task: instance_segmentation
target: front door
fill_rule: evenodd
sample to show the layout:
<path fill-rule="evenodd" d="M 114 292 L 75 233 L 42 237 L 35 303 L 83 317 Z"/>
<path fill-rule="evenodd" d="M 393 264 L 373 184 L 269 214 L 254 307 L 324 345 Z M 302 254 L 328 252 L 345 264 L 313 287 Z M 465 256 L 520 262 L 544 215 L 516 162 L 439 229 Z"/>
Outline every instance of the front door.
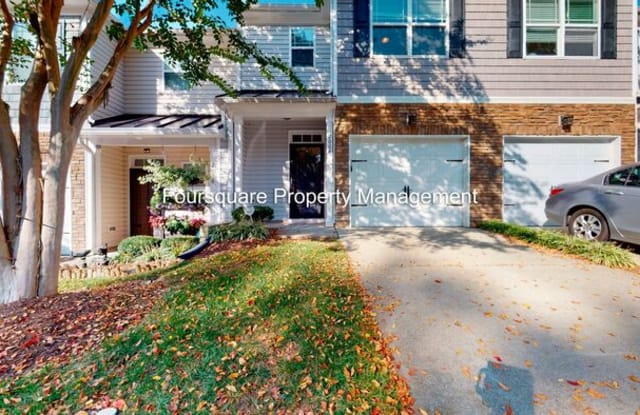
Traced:
<path fill-rule="evenodd" d="M 153 235 L 153 230 L 149 222 L 149 213 L 148 209 L 153 192 L 151 183 L 143 184 L 139 183 L 139 178 L 148 174 L 142 169 L 130 169 L 130 228 L 131 235 Z"/>
<path fill-rule="evenodd" d="M 324 205 L 313 200 L 313 196 L 318 195 L 324 191 L 324 149 L 322 144 L 290 144 L 290 188 L 291 192 L 290 207 L 290 219 L 301 219 L 324 218 Z"/>

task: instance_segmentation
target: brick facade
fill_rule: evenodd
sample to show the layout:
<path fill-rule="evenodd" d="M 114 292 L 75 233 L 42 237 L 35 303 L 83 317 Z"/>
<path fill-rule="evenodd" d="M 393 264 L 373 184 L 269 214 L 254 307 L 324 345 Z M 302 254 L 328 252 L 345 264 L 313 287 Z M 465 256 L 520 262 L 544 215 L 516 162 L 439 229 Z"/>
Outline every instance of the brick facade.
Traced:
<path fill-rule="evenodd" d="M 350 104 L 338 106 L 336 110 L 336 187 L 343 192 L 349 192 L 349 138 L 350 134 L 371 135 L 469 135 L 471 144 L 470 177 L 470 188 L 479 190 L 479 204 L 471 206 L 471 226 L 485 219 L 500 219 L 502 215 L 502 180 L 503 136 L 515 135 L 560 136 L 565 135 L 620 136 L 622 145 L 622 163 L 635 162 L 636 154 L 635 105 L 603 104 L 545 105 L 539 104 Z M 349 209 L 337 206 L 337 224 L 344 227 L 349 225 Z M 574 117 L 572 128 L 564 129 L 559 126 L 559 115 L 570 115 Z M 417 114 L 416 126 L 408 126 L 405 120 L 408 113 Z"/>
<path fill-rule="evenodd" d="M 83 251 L 86 247 L 86 197 L 92 196 L 86 194 L 85 182 L 86 178 L 85 171 L 85 154 L 82 146 L 78 144 L 75 149 L 72 158 L 70 167 L 71 195 L 71 207 L 72 223 L 72 235 L 71 239 L 73 251 Z"/>

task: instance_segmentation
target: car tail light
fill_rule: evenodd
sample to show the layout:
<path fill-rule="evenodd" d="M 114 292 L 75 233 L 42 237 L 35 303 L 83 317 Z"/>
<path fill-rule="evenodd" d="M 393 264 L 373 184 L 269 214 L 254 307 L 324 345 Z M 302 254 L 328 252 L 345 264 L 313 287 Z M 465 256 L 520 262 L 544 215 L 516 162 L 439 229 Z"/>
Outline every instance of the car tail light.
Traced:
<path fill-rule="evenodd" d="M 550 193 L 550 197 L 557 195 L 563 192 L 564 190 L 563 188 L 559 187 L 552 187 Z"/>

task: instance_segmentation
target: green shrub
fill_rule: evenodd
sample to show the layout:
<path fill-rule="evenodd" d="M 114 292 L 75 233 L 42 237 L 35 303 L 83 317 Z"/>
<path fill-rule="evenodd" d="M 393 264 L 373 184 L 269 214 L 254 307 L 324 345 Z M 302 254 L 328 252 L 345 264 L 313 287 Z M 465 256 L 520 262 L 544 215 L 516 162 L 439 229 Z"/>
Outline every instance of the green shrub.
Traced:
<path fill-rule="evenodd" d="M 272 220 L 274 216 L 274 212 L 272 208 L 268 206 L 262 205 L 258 205 L 254 207 L 254 212 L 251 216 L 251 219 L 255 222 L 263 222 Z M 232 217 L 236 222 L 240 222 L 249 219 L 249 216 L 245 214 L 244 209 L 241 207 L 232 210 Z"/>
<path fill-rule="evenodd" d="M 141 255 L 148 249 L 160 246 L 160 240 L 151 236 L 146 236 L 140 235 L 126 238 L 120 242 L 117 248 L 118 253 L 125 258 L 137 257 Z"/>
<path fill-rule="evenodd" d="M 638 266 L 631 254 L 613 243 L 592 241 L 588 241 L 555 231 L 547 230 L 543 230 L 505 223 L 497 221 L 487 221 L 479 224 L 479 228 L 492 232 L 516 238 L 532 244 L 559 251 L 567 254 L 581 257 L 597 264 L 615 268 L 632 268 Z"/>
<path fill-rule="evenodd" d="M 173 258 L 186 251 L 194 247 L 198 243 L 198 239 L 193 237 L 184 236 L 182 237 L 172 237 L 162 240 L 160 246 L 163 251 Z"/>
<path fill-rule="evenodd" d="M 147 247 L 143 249 L 143 253 L 135 259 L 145 262 L 153 262 L 161 260 L 168 259 L 168 255 L 166 251 L 156 245 L 155 247 Z"/>
<path fill-rule="evenodd" d="M 269 234 L 268 230 L 262 223 L 256 222 L 254 223 L 244 221 L 227 224 L 217 225 L 209 227 L 209 233 L 210 237 L 213 242 L 232 241 L 239 241 L 252 239 L 263 240 L 267 238 Z"/>

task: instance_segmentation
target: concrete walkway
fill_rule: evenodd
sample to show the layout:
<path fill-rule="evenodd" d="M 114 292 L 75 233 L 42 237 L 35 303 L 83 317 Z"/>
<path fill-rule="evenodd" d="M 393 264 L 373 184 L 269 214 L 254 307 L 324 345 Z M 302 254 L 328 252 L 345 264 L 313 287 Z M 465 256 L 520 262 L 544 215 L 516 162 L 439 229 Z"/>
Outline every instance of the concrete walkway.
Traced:
<path fill-rule="evenodd" d="M 635 274 L 613 270 L 511 244 L 500 237 L 469 229 L 386 229 L 341 231 L 340 236 L 363 278 L 366 288 L 375 298 L 379 321 L 384 334 L 396 338 L 391 344 L 416 400 L 416 409 L 425 409 L 428 413 L 453 414 L 529 415 L 538 414 L 635 414 L 640 407 L 640 277 Z"/>

